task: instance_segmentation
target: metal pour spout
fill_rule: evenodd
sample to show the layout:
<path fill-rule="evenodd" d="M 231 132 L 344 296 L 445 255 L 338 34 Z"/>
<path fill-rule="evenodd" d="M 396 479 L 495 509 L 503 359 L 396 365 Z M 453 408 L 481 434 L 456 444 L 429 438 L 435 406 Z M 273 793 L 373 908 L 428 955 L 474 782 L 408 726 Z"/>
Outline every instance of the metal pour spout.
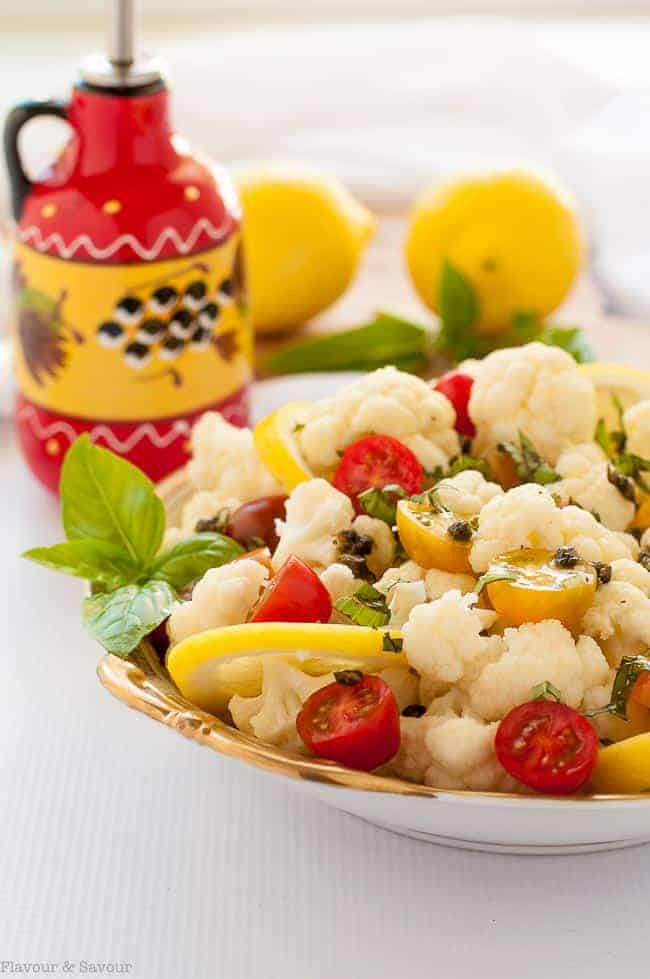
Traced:
<path fill-rule="evenodd" d="M 96 53 L 84 58 L 81 64 L 82 81 L 94 87 L 124 90 L 131 90 L 159 83 L 163 76 L 162 65 L 158 59 L 147 56 L 139 57 L 136 52 L 136 12 L 137 0 L 111 0 L 111 14 L 108 38 L 108 55 Z"/>

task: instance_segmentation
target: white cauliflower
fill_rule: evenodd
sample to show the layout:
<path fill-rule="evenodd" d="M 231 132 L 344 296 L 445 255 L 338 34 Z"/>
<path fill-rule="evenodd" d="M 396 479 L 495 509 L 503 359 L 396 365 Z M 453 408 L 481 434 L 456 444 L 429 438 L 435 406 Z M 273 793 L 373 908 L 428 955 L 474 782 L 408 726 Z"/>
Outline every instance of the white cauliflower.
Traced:
<path fill-rule="evenodd" d="M 370 537 L 373 542 L 372 550 L 366 559 L 366 563 L 371 572 L 378 578 L 392 563 L 395 555 L 396 545 L 394 536 L 389 526 L 383 521 L 367 515 L 360 515 L 355 518 L 352 524 L 352 530 L 360 535 Z"/>
<path fill-rule="evenodd" d="M 417 676 L 413 671 L 398 667 L 390 667 L 379 672 L 378 674 L 388 685 L 391 689 L 395 698 L 400 713 L 407 706 L 418 702 L 419 688 L 419 681 Z"/>
<path fill-rule="evenodd" d="M 623 559 L 614 560 L 611 564 L 611 580 L 625 582 L 634 586 L 644 593 L 650 599 L 650 572 L 637 562 L 624 557 Z"/>
<path fill-rule="evenodd" d="M 282 489 L 260 460 L 255 449 L 252 433 L 250 429 L 236 427 L 227 422 L 221 415 L 215 412 L 206 412 L 193 427 L 190 440 L 193 457 L 188 464 L 187 471 L 190 482 L 195 489 L 215 491 L 225 498 L 236 498 L 243 502 L 263 496 L 282 493 Z"/>
<path fill-rule="evenodd" d="M 243 501 L 235 497 L 226 497 L 219 491 L 200 490 L 193 494 L 183 508 L 179 527 L 168 528 L 165 535 L 164 546 L 171 546 L 193 535 L 197 530 L 197 523 L 202 520 L 210 519 L 226 512 L 233 513 Z"/>
<path fill-rule="evenodd" d="M 611 530 L 599 523 L 591 513 L 576 506 L 571 505 L 560 509 L 563 532 L 563 543 L 573 546 L 582 559 L 586 561 L 609 563 L 619 558 L 633 558 L 637 556 L 639 548 L 636 540 L 632 535 Z"/>
<path fill-rule="evenodd" d="M 569 631 L 557 620 L 545 620 L 538 623 L 528 623 L 516 629 L 506 629 L 503 636 L 503 651 L 498 659 L 485 665 L 473 683 L 468 687 L 471 707 L 479 716 L 488 721 L 500 720 L 511 708 L 528 701 L 531 689 L 537 684 L 548 679 L 561 692 L 563 701 L 575 708 L 580 706 L 587 691 L 606 682 L 609 674 L 608 664 L 598 645 L 588 636 L 581 636 L 575 641 Z"/>
<path fill-rule="evenodd" d="M 426 572 L 424 577 L 427 598 L 432 601 L 441 597 L 447 592 L 453 590 L 458 590 L 462 595 L 473 591 L 476 584 L 476 580 L 472 575 L 459 573 L 455 573 L 444 571 L 437 569 L 431 569 Z"/>
<path fill-rule="evenodd" d="M 361 437 L 370 433 L 379 433 L 393 436 L 411 448 L 425 468 L 433 469 L 437 465 L 444 465 L 459 451 L 459 440 L 454 428 L 455 412 L 449 401 L 421 379 L 391 367 L 385 367 L 368 374 L 342 389 L 334 396 L 314 403 L 307 411 L 305 425 L 297 435 L 298 446 L 310 468 L 318 474 L 329 473 L 339 463 L 339 452 Z"/>
<path fill-rule="evenodd" d="M 530 483 L 515 487 L 501 496 L 495 497 L 484 506 L 479 517 L 479 525 L 473 539 L 470 560 L 475 572 L 484 572 L 494 559 L 508 551 L 526 547 L 553 550 L 564 544 L 572 545 L 583 560 L 608 562 L 623 557 L 635 557 L 638 552 L 638 544 L 631 535 L 610 530 L 599 522 L 590 512 L 574 505 L 558 507 L 548 488 Z"/>
<path fill-rule="evenodd" d="M 599 520 L 608 528 L 615 531 L 624 531 L 634 518 L 635 506 L 633 502 L 625 499 L 608 478 L 609 463 L 602 449 L 595 442 L 590 442 L 568 448 L 560 456 L 555 467 L 562 479 L 550 486 L 550 491 L 561 498 L 564 503 L 574 501 L 581 507 L 598 515 Z"/>
<path fill-rule="evenodd" d="M 524 484 L 492 498 L 481 510 L 478 528 L 474 536 L 470 556 L 471 565 L 477 573 L 485 572 L 494 559 L 508 551 L 526 547 L 555 550 L 564 543 L 562 512 L 557 506 L 549 492 L 538 484 Z"/>
<path fill-rule="evenodd" d="M 445 506 L 461 517 L 471 517 L 477 515 L 487 502 L 495 497 L 503 495 L 503 489 L 497 484 L 486 480 L 480 472 L 473 470 L 465 470 L 453 477 L 441 480 L 436 487 L 437 498 Z"/>
<path fill-rule="evenodd" d="M 334 563 L 320 573 L 320 579 L 327 589 L 333 605 L 339 599 L 352 595 L 363 582 L 356 578 L 350 568 L 340 563 Z"/>
<path fill-rule="evenodd" d="M 379 590 L 386 594 L 389 588 L 397 582 L 410 582 L 422 580 L 425 575 L 425 570 L 418 565 L 413 561 L 409 560 L 397 567 L 391 567 L 386 570 L 380 579 L 376 582 L 375 587 Z"/>
<path fill-rule="evenodd" d="M 592 604 L 585 614 L 581 626 L 583 632 L 599 641 L 606 654 L 611 666 L 617 666 L 623 656 L 638 655 L 650 646 L 650 600 L 647 589 L 647 579 L 638 575 L 639 566 L 630 561 L 613 561 L 612 566 L 612 580 L 607 584 L 599 586 Z M 644 584 L 640 589 L 637 584 Z"/>
<path fill-rule="evenodd" d="M 645 459 L 650 459 L 650 400 L 645 400 L 637 403 L 625 411 L 623 418 L 623 422 L 627 437 L 626 450 Z"/>
<path fill-rule="evenodd" d="M 255 697 L 246 698 L 234 694 L 229 703 L 229 709 L 235 726 L 246 733 L 252 734 L 265 742 L 294 750 L 303 747 L 295 726 L 296 718 L 304 703 L 310 695 L 333 680 L 333 674 L 312 677 L 279 657 L 267 657 L 264 663 L 262 693 Z"/>
<path fill-rule="evenodd" d="M 519 431 L 528 436 L 544 460 L 554 464 L 564 449 L 571 445 L 587 442 L 592 438 L 597 420 L 596 398 L 593 384 L 578 368 L 572 357 L 560 349 L 535 342 L 521 347 L 496 350 L 484 359 L 475 377 L 469 404 L 469 412 L 477 429 L 474 450 L 482 455 L 504 441 L 518 442 Z"/>
<path fill-rule="evenodd" d="M 273 568 L 277 570 L 292 553 L 318 570 L 324 569 L 336 561 L 338 552 L 337 537 L 342 531 L 350 529 L 354 515 L 353 507 L 348 497 L 338 491 L 324 479 L 313 479 L 299 484 L 293 491 L 286 502 L 286 515 L 284 521 L 276 520 L 279 542 L 272 559 Z"/>
<path fill-rule="evenodd" d="M 477 595 L 463 595 L 454 589 L 431 603 L 418 605 L 412 611 L 402 630 L 404 652 L 410 665 L 427 681 L 427 690 L 441 692 L 449 685 L 461 681 L 468 682 L 477 675 L 485 664 L 499 656 L 502 648 L 501 637 L 481 635 L 484 631 L 493 625 L 497 617 L 495 612 L 476 608 Z"/>
<path fill-rule="evenodd" d="M 401 748 L 390 764 L 391 771 L 397 776 L 441 789 L 470 789 L 478 791 L 513 791 L 517 785 L 500 765 L 494 752 L 494 739 L 498 724 L 487 724 L 471 715 L 457 716 L 452 713 L 439 715 L 425 715 L 420 718 L 401 718 Z"/>
<path fill-rule="evenodd" d="M 254 560 L 244 558 L 207 571 L 194 587 L 191 599 L 173 606 L 168 623 L 168 631 L 172 646 L 193 634 L 217 627 L 239 624 L 245 622 L 252 608 L 258 599 L 262 587 L 269 577 L 268 568 Z"/>
<path fill-rule="evenodd" d="M 386 592 L 387 604 L 391 614 L 389 628 L 401 630 L 415 607 L 426 602 L 427 598 L 425 585 L 424 581 L 413 581 L 411 582 L 397 582 L 388 588 Z"/>

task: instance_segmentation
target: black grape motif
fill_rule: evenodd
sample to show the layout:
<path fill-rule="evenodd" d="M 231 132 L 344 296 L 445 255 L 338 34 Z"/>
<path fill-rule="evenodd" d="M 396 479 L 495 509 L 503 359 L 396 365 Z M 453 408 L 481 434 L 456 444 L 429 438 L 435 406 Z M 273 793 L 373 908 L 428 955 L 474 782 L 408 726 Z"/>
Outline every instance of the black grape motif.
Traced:
<path fill-rule="evenodd" d="M 226 361 L 232 360 L 238 353 L 237 330 L 220 330 L 223 308 L 238 299 L 238 271 L 220 281 L 209 277 L 210 268 L 198 261 L 186 265 L 170 278 L 173 282 L 159 280 L 144 282 L 131 293 L 124 294 L 114 306 L 105 320 L 97 325 L 96 342 L 108 350 L 115 349 L 127 367 L 138 371 L 156 362 L 160 368 L 145 373 L 139 380 L 148 381 L 168 374 L 176 387 L 184 382 L 177 360 L 186 352 L 212 351 L 214 355 Z"/>

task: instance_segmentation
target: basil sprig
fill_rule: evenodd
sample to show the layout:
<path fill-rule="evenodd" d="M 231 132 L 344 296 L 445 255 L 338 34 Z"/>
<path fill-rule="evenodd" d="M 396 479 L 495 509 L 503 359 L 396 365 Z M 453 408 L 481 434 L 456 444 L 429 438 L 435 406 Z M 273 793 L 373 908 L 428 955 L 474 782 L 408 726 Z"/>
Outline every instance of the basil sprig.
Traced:
<path fill-rule="evenodd" d="M 540 456 L 529 437 L 519 430 L 519 445 L 507 441 L 499 444 L 498 450 L 508 455 L 514 463 L 517 475 L 523 483 L 533 482 L 542 485 L 547 485 L 558 481 L 561 477 Z"/>
<path fill-rule="evenodd" d="M 125 658 L 136 648 L 140 641 L 167 617 L 178 593 L 213 567 L 229 562 L 244 551 L 238 543 L 218 533 L 200 533 L 160 552 L 165 523 L 164 507 L 151 482 L 138 468 L 106 449 L 93 445 L 85 433 L 70 447 L 63 466 L 60 489 L 63 524 L 68 540 L 50 547 L 36 547 L 22 555 L 53 570 L 89 580 L 96 586 L 96 593 L 84 600 L 83 618 L 87 629 L 108 651 Z"/>

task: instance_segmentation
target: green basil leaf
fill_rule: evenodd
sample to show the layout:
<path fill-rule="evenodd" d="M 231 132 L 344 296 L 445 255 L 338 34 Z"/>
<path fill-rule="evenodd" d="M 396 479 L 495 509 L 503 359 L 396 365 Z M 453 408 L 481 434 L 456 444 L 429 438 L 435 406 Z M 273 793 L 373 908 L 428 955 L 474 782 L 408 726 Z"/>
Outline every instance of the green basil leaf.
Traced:
<path fill-rule="evenodd" d="M 431 475 L 436 482 L 445 479 L 452 478 L 463 471 L 472 470 L 480 472 L 487 481 L 493 481 L 494 477 L 489 464 L 486 460 L 478 457 L 474 457 L 465 453 L 461 453 L 451 459 L 446 470 L 439 466 Z"/>
<path fill-rule="evenodd" d="M 224 535 L 212 533 L 199 533 L 162 552 L 153 563 L 151 570 L 151 577 L 160 580 L 165 580 L 179 592 L 192 582 L 202 577 L 208 569 L 228 563 L 244 553 L 244 548 L 234 540 Z"/>
<path fill-rule="evenodd" d="M 318 371 L 371 370 L 389 364 L 393 364 L 403 370 L 417 371 L 427 366 L 434 344 L 432 329 L 380 310 L 371 322 L 352 329 L 325 336 L 311 338 L 269 356 L 262 361 L 263 368 L 270 373 L 297 373 Z"/>
<path fill-rule="evenodd" d="M 485 587 L 493 582 L 504 581 L 512 581 L 516 580 L 517 576 L 514 572 L 500 571 L 496 571 L 492 572 L 486 572 L 479 578 L 473 590 L 474 594 L 480 594 Z"/>
<path fill-rule="evenodd" d="M 35 562 L 70 575 L 112 586 L 127 583 L 136 579 L 140 570 L 139 565 L 132 562 L 128 554 L 121 548 L 107 541 L 86 538 L 67 541 L 48 547 L 39 547 L 28 550 L 21 556 Z"/>
<path fill-rule="evenodd" d="M 571 355 L 577 363 L 594 362 L 595 355 L 582 330 L 578 327 L 565 327 L 546 325 L 534 339 L 544 344 L 561 348 Z"/>
<path fill-rule="evenodd" d="M 362 626 L 379 627 L 387 624 L 390 618 L 390 612 L 386 603 L 385 596 L 371 585 L 365 583 L 351 596 L 338 599 L 335 603 L 335 608 L 358 625 Z"/>
<path fill-rule="evenodd" d="M 550 695 L 557 703 L 562 703 L 562 693 L 549 681 L 543 681 L 533 687 L 529 696 L 529 701 L 543 700 Z"/>
<path fill-rule="evenodd" d="M 544 486 L 557 481 L 561 478 L 541 457 L 535 448 L 531 440 L 520 430 L 519 435 L 519 446 L 511 442 L 503 442 L 497 448 L 511 457 L 514 463 L 518 477 L 523 483 L 534 482 Z"/>
<path fill-rule="evenodd" d="M 124 658 L 134 651 L 142 639 L 167 617 L 175 600 L 175 593 L 166 581 L 149 581 L 142 585 L 132 584 L 123 586 L 112 592 L 97 594 L 85 599 L 83 610 L 84 624 L 91 635 L 110 652 Z"/>
<path fill-rule="evenodd" d="M 403 640 L 401 637 L 393 636 L 386 632 L 383 637 L 382 649 L 383 651 L 399 653 L 403 651 Z"/>
<path fill-rule="evenodd" d="M 439 305 L 440 317 L 446 328 L 453 334 L 461 334 L 472 329 L 478 315 L 479 306 L 476 294 L 471 285 L 456 266 L 454 266 L 448 258 L 444 258 L 442 264 L 440 283 Z"/>
<path fill-rule="evenodd" d="M 69 539 L 93 538 L 106 541 L 123 548 L 133 563 L 139 563 L 143 570 L 159 549 L 164 530 L 165 519 L 162 501 L 156 496 L 152 482 L 137 468 L 108 450 L 92 444 L 85 433 L 73 445 L 68 452 L 63 466 L 61 484 L 62 516 L 64 528 Z"/>
<path fill-rule="evenodd" d="M 391 527 L 395 524 L 397 500 L 406 496 L 404 489 L 398 484 L 389 484 L 381 488 L 370 488 L 357 495 L 359 502 L 367 514 L 386 523 Z"/>

